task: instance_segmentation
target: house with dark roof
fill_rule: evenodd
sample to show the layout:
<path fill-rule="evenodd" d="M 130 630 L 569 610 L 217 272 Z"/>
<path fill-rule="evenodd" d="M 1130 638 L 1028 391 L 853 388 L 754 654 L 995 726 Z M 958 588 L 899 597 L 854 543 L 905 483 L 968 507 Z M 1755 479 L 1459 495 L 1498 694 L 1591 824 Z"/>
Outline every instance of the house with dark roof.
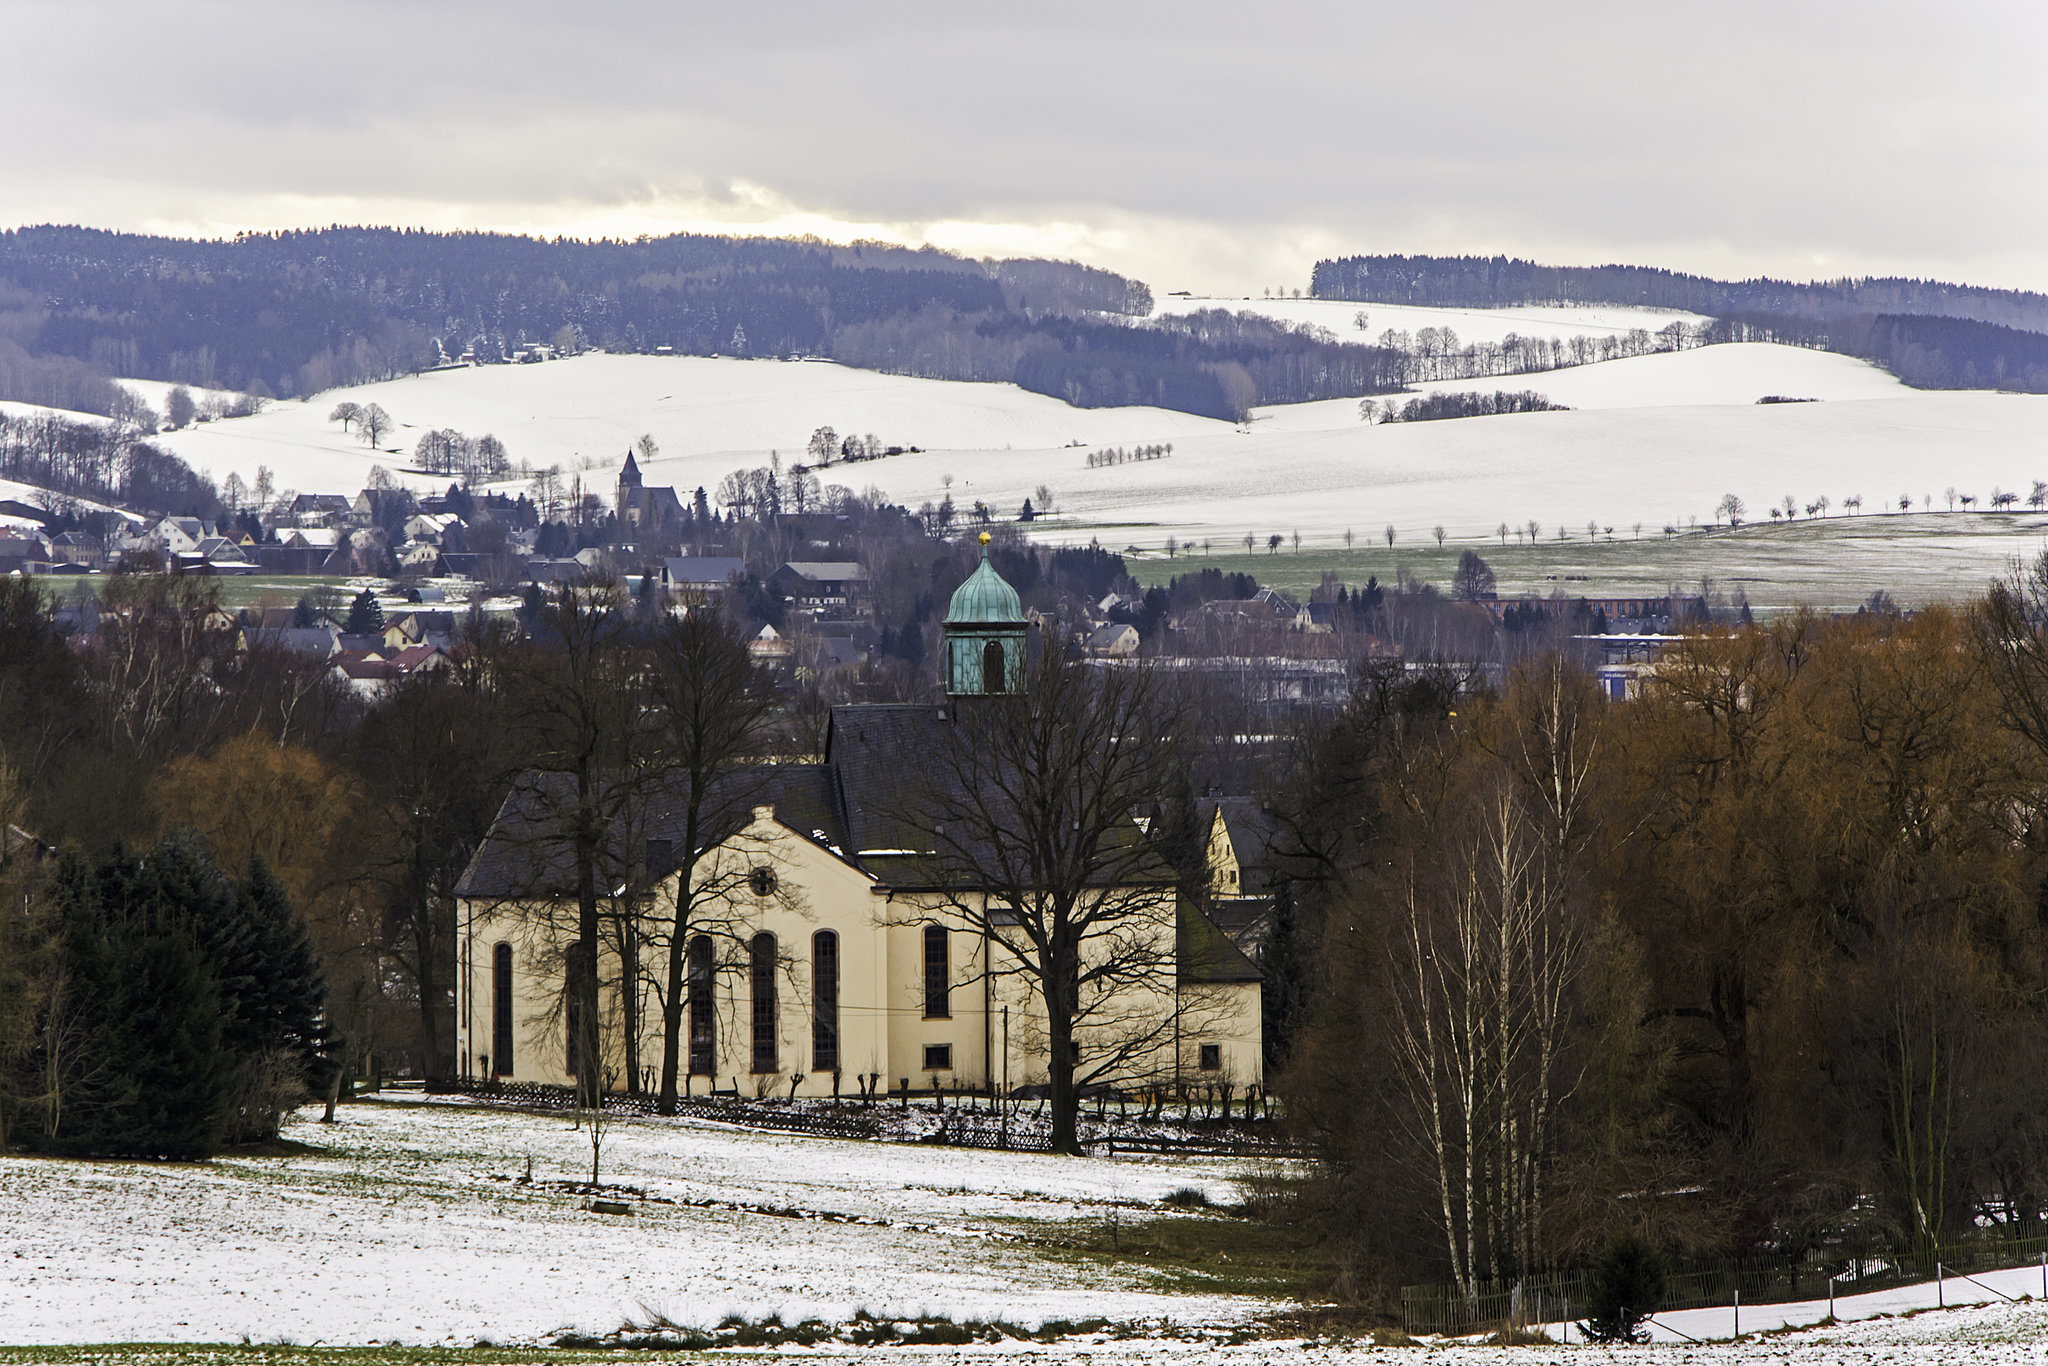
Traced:
<path fill-rule="evenodd" d="M 710 849 L 695 871 L 687 915 L 679 912 L 676 850 L 687 840 L 688 793 L 671 777 L 617 793 L 616 816 L 601 857 L 606 906 L 630 907 L 664 941 L 681 944 L 686 1000 L 682 1070 L 693 1092 L 822 1096 L 962 1089 L 999 1093 L 1047 1079 L 1045 1010 L 1002 927 L 1019 922 L 993 887 L 972 885 L 940 851 L 930 798 L 941 787 L 960 797 L 963 770 L 934 760 L 962 741 L 962 708 L 1004 704 L 1021 686 L 1029 625 L 1016 595 L 985 560 L 951 600 L 945 704 L 842 705 L 830 711 L 820 763 L 762 763 L 722 775 L 696 810 Z M 575 785 L 562 774 L 529 773 L 516 784 L 457 887 L 459 930 L 455 1054 L 463 1075 L 563 1084 L 571 1081 L 564 966 L 575 958 L 576 862 L 567 832 Z M 1230 936 L 1180 891 L 1177 875 L 1134 814 L 1121 819 L 1122 858 L 1091 895 L 1118 898 L 1126 913 L 1114 933 L 1145 946 L 1143 974 L 1118 979 L 1111 1024 L 1082 1024 L 1074 1044 L 1082 1060 L 1108 1059 L 1101 1081 L 1128 1088 L 1208 1082 L 1261 1083 L 1261 972 Z M 610 939 L 599 949 L 610 1083 L 624 1089 L 622 1035 L 634 1030 L 641 1059 L 661 1057 L 661 1020 L 653 991 L 619 994 L 623 960 Z M 649 944 L 639 970 L 666 977 L 667 964 Z"/>
<path fill-rule="evenodd" d="M 664 559 L 661 572 L 661 583 L 671 596 L 680 596 L 706 602 L 717 602 L 733 579 L 746 573 L 745 561 L 737 557 L 670 557 Z"/>
<path fill-rule="evenodd" d="M 869 583 L 867 571 L 857 562 L 786 562 L 771 576 L 770 587 L 802 611 L 855 615 L 867 609 Z"/>
<path fill-rule="evenodd" d="M 1202 830 L 1209 889 L 1207 907 L 1210 918 L 1240 949 L 1255 960 L 1260 954 L 1275 903 L 1274 871 L 1281 827 L 1270 814 L 1251 798 L 1213 796 L 1197 801 L 1197 828 Z"/>

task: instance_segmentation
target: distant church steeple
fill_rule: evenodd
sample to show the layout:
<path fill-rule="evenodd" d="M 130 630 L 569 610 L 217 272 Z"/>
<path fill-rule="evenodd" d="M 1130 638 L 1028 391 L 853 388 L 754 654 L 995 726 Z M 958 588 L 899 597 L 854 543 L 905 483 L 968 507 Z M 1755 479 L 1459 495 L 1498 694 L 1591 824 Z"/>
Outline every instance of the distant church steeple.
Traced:
<path fill-rule="evenodd" d="M 1018 594 L 994 569 L 989 560 L 989 533 L 981 534 L 981 563 L 953 594 L 944 625 L 946 640 L 946 692 L 953 697 L 1013 694 L 1021 689 L 1025 665 L 1027 624 Z"/>

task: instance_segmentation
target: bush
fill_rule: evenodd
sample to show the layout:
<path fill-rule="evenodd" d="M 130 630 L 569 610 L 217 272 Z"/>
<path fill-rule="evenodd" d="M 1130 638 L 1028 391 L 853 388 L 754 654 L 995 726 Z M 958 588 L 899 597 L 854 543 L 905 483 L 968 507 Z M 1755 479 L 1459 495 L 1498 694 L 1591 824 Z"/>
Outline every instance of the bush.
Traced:
<path fill-rule="evenodd" d="M 1604 1343 L 1644 1343 L 1650 1338 L 1643 1324 L 1662 1302 L 1665 1280 L 1663 1259 L 1656 1247 L 1637 1235 L 1624 1235 L 1611 1241 L 1596 1260 L 1592 1269 L 1589 1315 L 1578 1325 L 1589 1341 Z"/>
<path fill-rule="evenodd" d="M 1184 1186 L 1172 1190 L 1162 1197 L 1162 1203 L 1171 1206 L 1195 1209 L 1207 1209 L 1213 1207 L 1213 1203 L 1205 1191 L 1195 1187 Z"/>

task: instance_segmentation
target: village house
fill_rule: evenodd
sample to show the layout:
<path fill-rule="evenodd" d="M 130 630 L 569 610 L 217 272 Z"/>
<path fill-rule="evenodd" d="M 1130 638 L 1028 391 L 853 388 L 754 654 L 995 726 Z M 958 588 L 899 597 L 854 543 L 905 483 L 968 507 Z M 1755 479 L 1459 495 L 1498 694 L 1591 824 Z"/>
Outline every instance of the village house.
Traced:
<path fill-rule="evenodd" d="M 1211 796 L 1197 802 L 1197 823 L 1204 836 L 1209 916 L 1237 946 L 1256 961 L 1260 958 L 1275 902 L 1273 868 L 1280 829 L 1269 813 L 1251 798 Z"/>
<path fill-rule="evenodd" d="M 1135 626 L 1113 623 L 1098 627 L 1088 633 L 1083 642 L 1083 647 L 1090 656 L 1101 658 L 1128 658 L 1136 655 L 1140 645 L 1140 638 Z"/>
<path fill-rule="evenodd" d="M 868 574 L 858 562 L 787 562 L 771 576 L 770 587 L 800 611 L 822 614 L 857 615 L 866 609 L 868 602 Z"/>
<path fill-rule="evenodd" d="M 1015 594 L 986 561 L 955 595 L 946 619 L 946 703 L 842 706 L 830 712 L 822 762 L 765 764 L 723 779 L 714 846 L 697 873 L 698 900 L 683 933 L 687 963 L 683 1070 L 696 1094 L 856 1095 L 962 1088 L 1000 1091 L 1047 1081 L 1045 1010 L 988 924 L 1001 922 L 1002 908 L 988 889 L 940 884 L 915 812 L 921 760 L 950 742 L 955 708 L 1002 704 L 1021 684 L 1030 627 Z M 561 783 L 532 774 L 515 789 L 459 885 L 457 1056 L 462 1075 L 558 1084 L 571 1082 L 566 968 L 576 953 L 574 875 L 549 804 Z M 1149 976 L 1120 986 L 1114 1024 L 1084 1025 L 1075 1040 L 1081 1064 L 1111 1058 L 1103 1083 L 1124 1087 L 1209 1082 L 1248 1086 L 1262 1081 L 1260 971 L 1180 890 L 1172 867 L 1149 855 L 1135 863 L 1129 886 L 1103 888 L 1134 909 L 1121 931 L 1148 945 Z M 611 1087 L 653 1086 L 662 1045 L 653 946 L 634 950 L 640 971 L 629 974 L 617 941 L 600 949 L 604 1064 Z M 682 812 L 675 794 L 654 794 L 613 843 L 618 904 L 636 908 L 643 923 L 674 928 Z M 1133 816 L 1131 839 L 1147 838 Z"/>
<path fill-rule="evenodd" d="M 670 596 L 711 603 L 719 602 L 732 579 L 746 573 L 745 560 L 735 557 L 669 557 L 664 559 L 661 574 L 661 583 Z"/>

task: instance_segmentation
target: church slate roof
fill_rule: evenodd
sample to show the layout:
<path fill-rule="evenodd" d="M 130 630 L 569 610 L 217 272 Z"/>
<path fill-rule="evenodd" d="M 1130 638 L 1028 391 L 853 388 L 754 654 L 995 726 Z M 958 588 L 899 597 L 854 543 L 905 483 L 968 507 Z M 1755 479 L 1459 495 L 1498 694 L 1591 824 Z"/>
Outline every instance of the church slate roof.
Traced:
<path fill-rule="evenodd" d="M 883 883 L 900 888 L 933 886 L 941 879 L 930 834 L 922 829 L 916 815 L 935 783 L 955 781 L 949 765 L 936 760 L 952 739 L 943 708 L 925 704 L 865 704 L 834 707 L 828 721 L 826 760 L 823 764 L 761 764 L 733 772 L 723 780 L 710 805 L 724 813 L 725 838 L 748 822 L 754 805 L 773 805 L 778 822 L 810 838 Z M 567 812 L 571 786 L 567 775 L 529 772 L 516 783 L 456 890 L 468 898 L 560 897 L 574 894 L 573 856 L 565 838 L 548 833 Z M 653 788 L 635 800 L 644 817 L 642 838 L 671 847 L 682 843 L 680 790 Z M 629 859 L 623 820 L 606 863 L 613 869 L 661 861 L 642 852 Z M 1133 870 L 1147 882 L 1172 883 L 1177 877 L 1163 859 L 1139 860 Z M 672 865 L 647 869 L 654 877 L 674 870 Z M 1144 838 L 1133 821 L 1129 838 Z"/>
<path fill-rule="evenodd" d="M 575 895 L 574 856 L 566 838 L 557 833 L 573 793 L 573 779 L 567 774 L 527 772 L 515 784 L 457 887 L 457 896 L 480 899 L 559 898 Z M 830 776 L 820 764 L 761 764 L 731 772 L 715 785 L 705 808 L 712 813 L 714 842 L 733 836 L 751 820 L 754 806 L 773 805 L 778 822 L 831 849 L 844 850 L 844 831 L 837 814 Z M 642 868 L 649 879 L 674 872 L 676 864 L 669 851 L 686 842 L 681 784 L 654 787 L 635 800 L 646 816 L 639 836 L 645 843 L 629 850 L 629 830 L 623 817 L 616 823 L 606 861 L 608 878 L 631 866 Z"/>
<path fill-rule="evenodd" d="M 1263 978 L 1262 972 L 1228 935 L 1191 902 L 1184 901 L 1180 904 L 1176 956 L 1179 980 L 1184 983 L 1215 984 L 1258 982 Z"/>

